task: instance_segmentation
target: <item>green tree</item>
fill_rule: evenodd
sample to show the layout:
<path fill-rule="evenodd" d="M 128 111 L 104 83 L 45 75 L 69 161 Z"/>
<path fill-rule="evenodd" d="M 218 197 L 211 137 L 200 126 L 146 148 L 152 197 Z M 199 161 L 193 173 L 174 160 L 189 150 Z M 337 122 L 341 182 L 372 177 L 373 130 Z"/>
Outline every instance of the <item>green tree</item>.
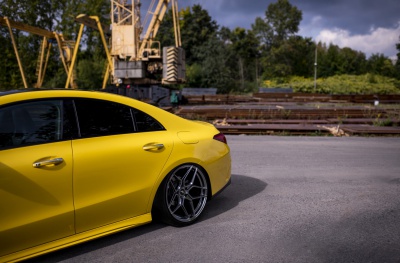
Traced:
<path fill-rule="evenodd" d="M 22 85 L 22 81 L 20 76 L 16 58 L 12 47 L 10 38 L 0 33 L 0 45 L 2 48 L 2 54 L 0 57 L 0 64 L 2 65 L 0 68 L 0 90 L 6 90 L 14 88 Z"/>
<path fill-rule="evenodd" d="M 62 0 L 59 4 L 62 11 L 58 14 L 57 21 L 56 29 L 58 32 L 62 32 L 63 36 L 67 39 L 72 39 L 70 40 L 76 39 L 77 35 L 79 31 L 80 24 L 75 22 L 75 19 L 77 15 L 85 13 L 83 4 L 84 6 L 83 0 L 69 0 L 71 1 Z M 87 13 L 85 14 L 92 15 Z"/>
<path fill-rule="evenodd" d="M 312 76 L 314 71 L 315 55 L 315 45 L 314 41 L 310 38 L 306 38 L 299 36 L 291 36 L 286 42 L 287 49 L 282 52 L 286 53 L 285 57 L 287 61 L 288 60 L 291 67 L 292 75 L 300 76 L 304 77 L 308 77 Z"/>
<path fill-rule="evenodd" d="M 291 36 L 279 46 L 275 47 L 272 47 L 268 55 L 263 58 L 263 65 L 267 68 L 264 77 L 268 79 L 276 77 L 283 78 L 293 75 L 308 77 L 312 76 L 314 71 L 315 53 L 315 44 L 311 38 L 304 38 L 300 36 Z"/>
<path fill-rule="evenodd" d="M 291 5 L 288 0 L 279 0 L 275 3 L 269 5 L 265 15 L 266 15 L 266 22 L 272 27 L 277 44 L 286 39 L 290 36 L 296 34 L 299 30 L 299 25 L 302 19 L 302 11 L 296 7 Z"/>
<path fill-rule="evenodd" d="M 207 42 L 212 37 L 217 33 L 218 27 L 217 23 L 211 17 L 207 11 L 203 9 L 200 5 L 193 5 L 191 8 L 189 7 L 181 11 L 182 16 L 181 21 L 181 28 L 182 46 L 185 50 L 186 54 L 186 60 L 187 64 L 197 63 L 199 60 L 198 54 L 194 51 Z"/>
<path fill-rule="evenodd" d="M 97 60 L 105 60 L 106 56 L 100 33 L 98 30 L 91 29 L 86 27 L 84 43 L 88 48 L 84 51 L 89 53 L 94 61 L 101 62 Z M 109 0 L 85 0 L 83 3 L 83 8 L 82 12 L 91 16 L 98 16 L 102 24 L 107 25 L 111 23 L 109 16 L 104 15 L 110 13 L 111 4 Z"/>
<path fill-rule="evenodd" d="M 399 43 L 396 44 L 396 48 L 398 52 L 397 54 L 397 58 L 395 66 L 396 74 L 395 72 L 396 78 L 400 80 L 400 35 L 399 37 Z"/>
<path fill-rule="evenodd" d="M 197 76 L 195 75 L 188 74 L 189 83 L 191 83 L 193 87 L 212 87 L 217 88 L 219 93 L 228 93 L 234 88 L 234 82 L 233 73 L 229 66 L 231 57 L 229 48 L 227 46 L 217 35 L 213 35 L 203 45 L 196 47 L 195 54 L 199 61 L 189 66 L 192 69 L 197 69 Z M 198 83 L 193 83 L 193 77 L 198 77 Z"/>
<path fill-rule="evenodd" d="M 99 89 L 102 85 L 102 75 L 104 71 L 104 62 L 106 58 L 104 47 L 100 35 L 99 31 L 86 27 L 85 27 L 79 49 L 76 66 L 78 88 L 87 89 Z M 76 16 L 80 14 L 86 14 L 92 16 L 98 16 L 101 22 L 106 25 L 110 24 L 109 16 L 105 15 L 110 13 L 111 4 L 109 0 L 77 0 L 67 1 L 63 0 L 61 6 L 64 11 L 61 16 L 62 19 L 58 23 L 57 27 L 63 34 L 66 39 L 75 40 L 79 31 L 80 24 L 75 21 Z M 59 83 L 64 78 L 65 72 L 58 71 L 50 83 Z"/>
<path fill-rule="evenodd" d="M 275 46 L 279 45 L 290 36 L 295 35 L 299 30 L 299 26 L 302 19 L 302 11 L 295 6 L 291 5 L 291 3 L 287 0 L 277 0 L 277 2 L 269 4 L 265 13 L 265 18 L 257 17 L 254 24 L 252 24 L 252 29 L 263 45 L 266 50 L 269 50 L 273 45 Z"/>
<path fill-rule="evenodd" d="M 180 10 L 179 15 L 180 28 L 182 41 L 182 46 L 186 54 L 186 77 L 187 81 L 186 86 L 193 87 L 206 87 L 227 88 L 222 83 L 229 82 L 230 72 L 226 65 L 228 59 L 226 53 L 228 50 L 220 36 L 218 36 L 218 25 L 200 5 L 194 5 Z M 172 15 L 170 10 L 164 17 L 155 40 L 160 41 L 162 47 L 167 46 L 175 45 Z"/>
<path fill-rule="evenodd" d="M 331 43 L 327 49 L 325 45 L 320 47 L 318 67 L 320 77 L 325 77 L 337 75 L 346 74 L 358 75 L 365 74 L 367 69 L 367 62 L 365 54 L 362 52 L 356 51 L 348 47 L 342 48 L 338 46 Z"/>
<path fill-rule="evenodd" d="M 260 43 L 260 50 L 265 52 L 270 50 L 272 46 L 274 37 L 274 32 L 272 26 L 269 24 L 263 19 L 259 17 L 257 17 L 254 24 L 252 24 L 252 28 L 253 32 L 258 39 Z"/>
<path fill-rule="evenodd" d="M 257 17 L 255 21 L 252 25 L 252 29 L 262 44 L 264 49 L 268 51 L 272 46 L 276 46 L 280 45 L 283 41 L 294 35 L 299 31 L 299 27 L 300 23 L 303 18 L 302 12 L 295 6 L 291 5 L 288 0 L 278 0 L 277 2 L 272 4 L 268 5 L 264 18 Z"/>
<path fill-rule="evenodd" d="M 326 61 L 329 63 L 327 68 L 329 69 L 328 74 L 326 75 L 331 76 L 336 75 L 341 73 L 341 63 L 339 55 L 340 54 L 340 50 L 339 46 L 331 44 L 330 44 L 328 48 L 326 56 L 328 56 L 327 57 Z"/>
<path fill-rule="evenodd" d="M 232 57 L 232 63 L 230 64 L 233 70 L 237 76 L 236 81 L 238 84 L 236 89 L 240 91 L 247 91 L 256 86 L 251 87 L 251 83 L 255 83 L 257 76 L 257 64 L 256 66 L 257 61 L 259 42 L 255 35 L 254 35 L 253 31 L 238 27 L 231 31 L 227 28 L 222 28 L 221 31 L 223 35 L 223 39 L 230 50 L 230 53 Z"/>
<path fill-rule="evenodd" d="M 78 83 L 78 87 L 81 89 L 97 90 L 100 89 L 102 82 L 102 78 L 103 78 L 102 74 L 103 70 L 104 60 L 82 59 L 78 62 L 77 69 L 78 75 L 79 77 L 77 81 Z"/>
<path fill-rule="evenodd" d="M 70 1 L 64 0 L 55 1 L 51 0 L 45 0 L 41 1 L 37 0 L 29 1 L 3 0 L 0 6 L 0 16 L 5 16 L 15 21 L 51 31 L 61 32 L 66 40 L 75 40 L 80 25 L 75 22 L 75 17 L 82 13 L 99 16 L 103 22 L 110 23 L 103 15 L 109 13 L 110 4 L 108 0 L 74 0 Z M 37 80 L 36 73 L 36 69 L 42 38 L 38 36 L 17 30 L 13 30 L 13 34 L 16 40 L 19 52 L 29 87 L 33 87 Z M 10 35 L 7 28 L 1 26 L 0 31 L 0 42 L 5 55 L 0 56 L 0 63 L 7 66 L 0 70 L 1 89 L 10 88 L 19 88 L 23 87 L 22 80 L 13 48 L 11 44 Z M 98 32 L 87 28 L 82 43 L 87 48 L 79 53 L 78 57 L 83 57 L 91 60 L 95 63 L 99 63 L 104 60 L 105 54 L 103 46 Z M 57 48 L 52 48 L 44 82 L 44 87 L 64 87 L 60 83 L 67 77 L 60 60 L 60 55 Z M 85 70 L 95 70 L 95 67 L 89 68 Z M 57 43 L 53 42 L 53 46 Z"/>
<path fill-rule="evenodd" d="M 388 77 L 394 77 L 395 75 L 395 67 L 390 59 L 383 54 L 373 54 L 368 60 L 367 65 L 369 74 L 370 73 L 380 75 Z"/>
<path fill-rule="evenodd" d="M 286 48 L 294 49 L 293 42 L 297 42 L 296 38 L 292 38 L 289 42 L 290 38 L 295 36 L 299 29 L 299 25 L 302 19 L 302 13 L 298 8 L 294 6 L 287 0 L 276 0 L 278 1 L 269 5 L 265 13 L 265 18 L 256 18 L 255 22 L 252 26 L 252 30 L 259 40 L 261 44 L 261 64 L 264 71 L 263 78 L 280 77 L 285 77 L 294 74 L 294 62 L 293 55 L 287 52 Z"/>
<path fill-rule="evenodd" d="M 26 1 L 4 0 L 0 6 L 0 16 L 7 17 L 12 20 L 51 31 L 54 31 L 54 22 L 56 17 L 55 13 L 58 7 L 57 3 L 52 3 L 52 1 Z M 13 29 L 13 33 L 24 70 L 28 86 L 32 87 L 36 81 L 36 63 L 41 44 L 42 37 Z M 5 80 L 0 84 L 3 88 L 19 88 L 23 87 L 22 79 L 15 54 L 11 42 L 11 38 L 7 27 L 0 28 L 2 52 L 5 55 L 0 58 L 1 65 L 6 65 L 6 70 L 0 70 L 0 79 Z M 51 57 L 47 73 L 52 74 L 52 66 L 55 62 Z"/>
<path fill-rule="evenodd" d="M 169 9 L 162 20 L 156 36 L 155 40 L 160 42 L 161 43 L 161 47 L 174 46 L 175 44 L 175 36 L 173 22 L 172 9 Z M 183 14 L 185 10 L 181 10 L 179 13 L 180 23 L 180 27 L 182 27 L 182 26 Z"/>

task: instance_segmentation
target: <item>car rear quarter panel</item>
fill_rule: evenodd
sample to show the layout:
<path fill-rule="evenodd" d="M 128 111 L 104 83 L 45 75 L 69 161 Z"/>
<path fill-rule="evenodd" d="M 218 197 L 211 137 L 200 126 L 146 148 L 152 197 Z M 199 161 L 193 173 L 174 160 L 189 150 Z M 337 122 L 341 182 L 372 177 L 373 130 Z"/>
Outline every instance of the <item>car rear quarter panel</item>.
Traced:
<path fill-rule="evenodd" d="M 183 164 L 192 163 L 201 166 L 206 172 L 209 178 L 211 185 L 211 194 L 213 195 L 220 191 L 229 182 L 231 175 L 231 163 L 230 150 L 228 145 L 212 138 L 214 135 L 220 132 L 212 126 L 204 125 L 193 122 L 191 121 L 185 120 L 179 126 L 178 122 L 175 122 L 177 127 L 169 127 L 175 131 L 173 133 L 175 137 L 174 142 L 174 147 L 172 153 L 155 185 L 152 194 L 151 202 L 148 209 L 151 209 L 153 199 L 164 178 L 175 168 Z M 185 143 L 177 136 L 183 126 L 187 132 L 186 139 L 188 139 L 190 133 L 193 138 L 196 138 L 191 141 L 199 141 L 196 143 Z"/>

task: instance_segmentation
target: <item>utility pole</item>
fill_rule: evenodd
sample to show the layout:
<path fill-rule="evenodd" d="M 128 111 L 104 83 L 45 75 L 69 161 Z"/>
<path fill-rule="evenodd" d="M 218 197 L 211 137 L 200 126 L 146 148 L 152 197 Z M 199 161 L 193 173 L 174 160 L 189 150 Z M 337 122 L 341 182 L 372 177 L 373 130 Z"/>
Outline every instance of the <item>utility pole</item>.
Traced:
<path fill-rule="evenodd" d="M 316 92 L 316 88 L 317 72 L 317 44 L 316 42 L 315 52 L 315 56 L 314 71 L 314 93 Z"/>

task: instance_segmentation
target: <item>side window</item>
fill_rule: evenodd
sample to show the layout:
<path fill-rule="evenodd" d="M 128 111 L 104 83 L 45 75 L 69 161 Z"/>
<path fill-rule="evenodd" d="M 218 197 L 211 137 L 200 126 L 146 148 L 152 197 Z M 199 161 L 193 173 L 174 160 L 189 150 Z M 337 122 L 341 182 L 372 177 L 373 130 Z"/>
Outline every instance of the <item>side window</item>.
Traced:
<path fill-rule="evenodd" d="M 45 101 L 36 101 L 21 103 L 0 108 L 0 149 L 23 146 L 42 143 L 55 142 L 63 139 L 63 104 L 61 100 L 47 100 Z"/>
<path fill-rule="evenodd" d="M 81 137 L 92 137 L 122 134 L 135 132 L 131 111 L 129 107 L 124 105 L 108 101 L 89 99 L 74 99 L 79 125 Z"/>
<path fill-rule="evenodd" d="M 165 129 L 157 120 L 143 112 L 125 105 L 113 102 L 93 99 L 74 99 L 79 125 L 81 137 L 87 138 L 92 137 L 112 135 L 140 132 L 158 131 Z"/>
<path fill-rule="evenodd" d="M 156 120 L 152 117 L 145 113 L 136 109 L 132 109 L 132 110 L 137 131 L 139 132 L 156 131 L 164 130 L 165 128 Z"/>

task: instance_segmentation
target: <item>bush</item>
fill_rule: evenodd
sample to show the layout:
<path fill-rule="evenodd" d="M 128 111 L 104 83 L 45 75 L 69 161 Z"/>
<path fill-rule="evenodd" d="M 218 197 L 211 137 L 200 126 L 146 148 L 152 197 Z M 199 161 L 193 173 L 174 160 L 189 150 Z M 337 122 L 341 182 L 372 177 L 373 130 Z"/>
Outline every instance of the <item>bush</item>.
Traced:
<path fill-rule="evenodd" d="M 336 94 L 400 94 L 400 81 L 392 78 L 371 74 L 359 75 L 361 76 L 351 75 L 339 75 L 331 77 L 317 79 L 316 88 L 314 88 L 314 79 L 295 76 L 290 78 L 286 83 L 280 83 L 282 79 L 264 81 L 264 87 L 291 87 L 294 92 L 309 93 Z"/>

